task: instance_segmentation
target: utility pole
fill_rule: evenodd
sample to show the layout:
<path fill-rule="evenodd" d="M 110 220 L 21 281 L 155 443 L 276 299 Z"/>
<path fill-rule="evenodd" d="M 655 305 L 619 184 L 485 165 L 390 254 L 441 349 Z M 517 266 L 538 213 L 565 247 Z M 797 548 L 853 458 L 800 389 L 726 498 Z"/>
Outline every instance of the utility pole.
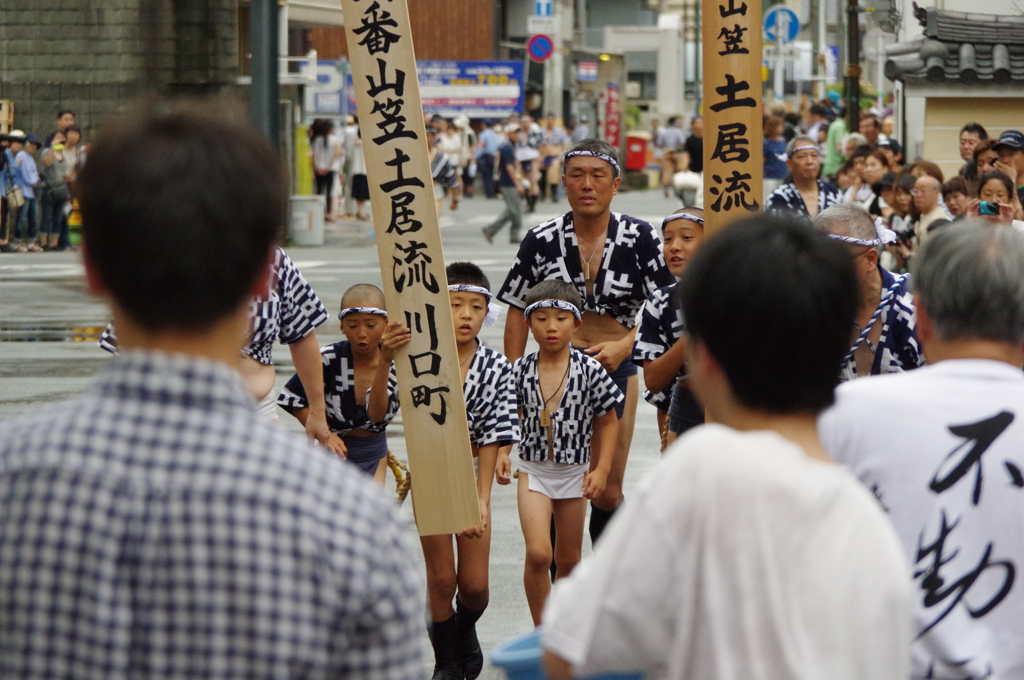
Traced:
<path fill-rule="evenodd" d="M 250 6 L 251 78 L 250 101 L 250 114 L 254 125 L 265 134 L 276 147 L 279 137 L 279 79 L 278 68 L 279 34 L 278 30 L 279 18 L 278 3 L 274 0 L 252 0 Z"/>
<path fill-rule="evenodd" d="M 850 132 L 857 132 L 859 128 L 860 112 L 860 85 L 859 81 L 862 71 L 859 64 L 860 44 L 859 11 L 858 0 L 847 0 L 847 62 L 845 76 L 845 93 L 848 111 L 848 128 Z"/>

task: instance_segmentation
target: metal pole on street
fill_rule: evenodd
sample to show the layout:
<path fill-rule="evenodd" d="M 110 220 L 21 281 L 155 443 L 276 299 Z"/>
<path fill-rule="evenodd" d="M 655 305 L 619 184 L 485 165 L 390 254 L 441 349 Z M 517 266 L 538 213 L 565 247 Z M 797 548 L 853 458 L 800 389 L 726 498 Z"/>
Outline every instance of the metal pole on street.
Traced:
<path fill-rule="evenodd" d="M 845 93 L 848 111 L 848 128 L 850 132 L 858 132 L 860 116 L 860 85 L 859 81 L 862 70 L 859 64 L 860 46 L 860 36 L 858 0 L 847 0 L 847 41 L 848 49 L 845 79 Z"/>
<path fill-rule="evenodd" d="M 279 13 L 278 3 L 274 0 L 251 0 L 251 70 L 250 113 L 253 124 L 265 134 L 276 147 L 279 136 L 279 114 L 278 35 Z"/>

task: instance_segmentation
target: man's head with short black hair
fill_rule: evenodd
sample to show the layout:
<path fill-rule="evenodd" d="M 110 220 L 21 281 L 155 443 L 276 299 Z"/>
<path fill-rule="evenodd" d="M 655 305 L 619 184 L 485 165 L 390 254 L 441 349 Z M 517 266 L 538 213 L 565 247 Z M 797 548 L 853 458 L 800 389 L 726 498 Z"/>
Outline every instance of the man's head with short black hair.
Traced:
<path fill-rule="evenodd" d="M 207 330 L 238 311 L 261 283 L 258 278 L 265 276 L 274 241 L 286 219 L 289 186 L 277 152 L 245 119 L 243 111 L 225 103 L 153 103 L 109 122 L 93 146 L 79 179 L 84 255 L 91 278 L 136 325 L 149 332 L 191 332 Z"/>
<path fill-rule="evenodd" d="M 594 153 L 600 153 L 615 159 L 617 163 L 619 160 L 617 151 L 609 144 L 601 140 L 590 138 L 576 143 L 570 146 L 566 153 L 571 153 L 575 151 L 588 151 Z M 566 166 L 568 162 L 563 165 L 563 176 L 566 172 Z M 618 173 L 613 169 L 614 176 L 618 177 Z"/>
<path fill-rule="evenodd" d="M 62 130 L 67 128 L 75 123 L 75 115 L 73 111 L 69 110 L 62 110 L 58 112 L 56 119 L 58 128 Z"/>
<path fill-rule="evenodd" d="M 558 279 L 550 279 L 541 282 L 531 288 L 525 299 L 526 307 L 542 300 L 555 299 L 564 301 L 574 305 L 582 314 L 583 303 L 579 292 L 573 284 Z"/>
<path fill-rule="evenodd" d="M 464 261 L 451 263 L 446 268 L 446 274 L 449 285 L 461 284 L 478 286 L 490 290 L 489 280 L 480 268 L 476 264 Z"/>
<path fill-rule="evenodd" d="M 819 104 L 815 104 L 810 107 L 809 114 L 813 116 L 823 119 L 827 117 L 827 109 L 823 105 Z"/>
<path fill-rule="evenodd" d="M 833 403 L 841 362 L 847 353 L 859 295 L 853 264 L 841 245 L 799 222 L 762 215 L 736 222 L 712 237 L 685 272 L 677 293 L 692 341 L 702 344 L 724 374 L 735 401 L 747 409 L 770 414 L 817 414 Z"/>

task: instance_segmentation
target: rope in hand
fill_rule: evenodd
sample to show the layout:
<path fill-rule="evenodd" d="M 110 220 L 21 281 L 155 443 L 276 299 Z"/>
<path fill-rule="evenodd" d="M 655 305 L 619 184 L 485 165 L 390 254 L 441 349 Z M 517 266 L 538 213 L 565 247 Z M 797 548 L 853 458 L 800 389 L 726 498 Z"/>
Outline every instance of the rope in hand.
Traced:
<path fill-rule="evenodd" d="M 411 475 L 406 464 L 402 463 L 394 454 L 389 451 L 387 457 L 387 464 L 396 478 L 396 489 L 399 505 L 401 506 L 406 498 L 411 487 Z"/>

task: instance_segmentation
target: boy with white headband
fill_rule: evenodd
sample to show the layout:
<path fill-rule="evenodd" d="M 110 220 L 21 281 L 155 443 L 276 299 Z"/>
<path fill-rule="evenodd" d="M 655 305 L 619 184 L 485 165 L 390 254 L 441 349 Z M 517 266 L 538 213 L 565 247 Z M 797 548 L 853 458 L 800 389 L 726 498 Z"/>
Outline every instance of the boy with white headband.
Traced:
<path fill-rule="evenodd" d="M 509 448 L 520 439 L 512 364 L 500 353 L 481 344 L 477 337 L 483 325 L 494 325 L 501 307 L 491 302 L 489 281 L 480 268 L 470 262 L 456 262 L 446 267 L 446 272 L 472 446 L 477 466 L 478 497 L 482 524 L 456 536 L 453 547 L 452 534 L 420 537 L 425 560 L 431 622 L 429 633 L 435 656 L 434 680 L 474 680 L 482 671 L 483 657 L 475 627 L 489 600 L 488 572 L 491 531 L 490 500 L 497 458 L 503 456 L 507 468 Z M 509 483 L 507 471 L 502 482 Z"/>
<path fill-rule="evenodd" d="M 541 349 L 518 360 L 513 365 L 523 433 L 519 451 L 518 506 L 526 547 L 524 584 L 533 622 L 539 626 L 544 605 L 551 587 L 549 571 L 553 554 L 558 579 L 566 577 L 580 560 L 587 500 L 599 496 L 604 490 L 611 467 L 618 427 L 616 408 L 625 399 L 607 371 L 593 358 L 570 347 L 570 340 L 583 321 L 579 310 L 583 303 L 573 283 L 550 279 L 534 286 L 526 298 L 525 321 Z M 551 518 L 553 514 L 556 529 L 555 546 L 551 540 Z"/>
<path fill-rule="evenodd" d="M 681 311 L 673 301 L 678 282 L 655 290 L 645 304 L 634 347 L 633 362 L 642 367 L 645 386 L 644 398 L 658 409 L 658 423 L 664 450 L 680 434 L 704 422 L 704 413 L 686 382 L 684 330 L 685 326 Z M 678 279 L 682 276 L 688 264 L 702 247 L 705 239 L 703 209 L 690 207 L 679 210 L 665 218 L 662 224 L 664 258 L 671 273 Z"/>
<path fill-rule="evenodd" d="M 385 429 L 399 409 L 397 384 L 392 363 L 396 350 L 410 340 L 409 332 L 398 323 L 388 324 L 382 291 L 372 284 L 357 284 L 346 291 L 342 298 L 339 315 L 341 331 L 347 339 L 321 348 L 324 390 L 332 450 L 340 450 L 343 457 L 381 485 L 384 481 L 388 448 Z M 309 412 L 309 404 L 299 376 L 295 375 L 287 383 L 278 398 L 278 404 L 304 424 Z"/>

